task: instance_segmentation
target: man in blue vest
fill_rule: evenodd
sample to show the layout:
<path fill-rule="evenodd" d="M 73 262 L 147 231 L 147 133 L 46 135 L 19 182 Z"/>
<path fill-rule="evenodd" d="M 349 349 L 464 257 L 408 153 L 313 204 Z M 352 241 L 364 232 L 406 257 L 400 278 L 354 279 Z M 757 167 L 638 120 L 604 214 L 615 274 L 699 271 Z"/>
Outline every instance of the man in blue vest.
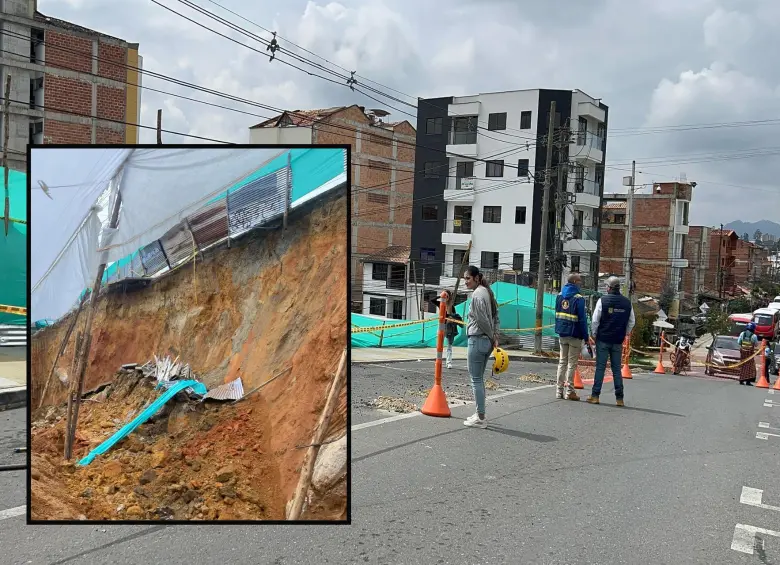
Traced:
<path fill-rule="evenodd" d="M 617 406 L 624 406 L 624 393 L 621 366 L 624 339 L 634 326 L 635 318 L 630 300 L 624 296 L 620 294 L 620 280 L 616 277 L 611 277 L 606 280 L 607 293 L 598 300 L 592 316 L 591 335 L 596 343 L 596 368 L 591 395 L 585 400 L 592 404 L 598 404 L 604 377 L 607 362 L 608 358 L 612 369 L 616 400 Z"/>
<path fill-rule="evenodd" d="M 555 309 L 555 330 L 559 337 L 560 351 L 557 379 L 556 399 L 564 399 L 564 386 L 566 390 L 566 399 L 575 401 L 579 401 L 579 397 L 574 390 L 572 381 L 584 340 L 588 338 L 588 331 L 584 298 L 579 291 L 581 276 L 577 273 L 572 273 L 568 276 L 567 283 L 557 297 Z"/>

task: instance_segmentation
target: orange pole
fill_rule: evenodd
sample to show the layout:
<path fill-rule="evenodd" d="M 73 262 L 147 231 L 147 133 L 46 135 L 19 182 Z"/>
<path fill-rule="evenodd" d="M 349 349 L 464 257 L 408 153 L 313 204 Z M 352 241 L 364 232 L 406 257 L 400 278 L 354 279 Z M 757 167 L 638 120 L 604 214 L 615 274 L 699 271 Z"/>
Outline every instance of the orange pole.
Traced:
<path fill-rule="evenodd" d="M 767 343 L 765 339 L 761 342 L 761 356 L 762 360 L 761 367 L 761 374 L 759 379 L 755 386 L 758 388 L 769 388 L 769 383 L 766 377 L 766 349 Z"/>
<path fill-rule="evenodd" d="M 448 297 L 448 293 L 444 290 L 440 296 L 439 309 L 439 326 L 437 334 L 437 355 L 435 363 L 434 380 L 434 384 L 421 410 L 423 414 L 436 417 L 450 417 L 451 413 L 445 394 L 441 385 L 443 358 L 444 341 L 446 326 L 446 304 Z"/>
<path fill-rule="evenodd" d="M 665 374 L 665 370 L 663 366 L 663 358 L 665 338 L 665 332 L 661 331 L 661 340 L 659 354 L 659 359 L 658 364 L 653 373 L 660 374 Z"/>
<path fill-rule="evenodd" d="M 621 374 L 624 379 L 633 379 L 629 364 L 630 356 L 630 350 L 631 336 L 632 335 L 628 334 L 624 341 L 623 365 L 621 369 Z"/>

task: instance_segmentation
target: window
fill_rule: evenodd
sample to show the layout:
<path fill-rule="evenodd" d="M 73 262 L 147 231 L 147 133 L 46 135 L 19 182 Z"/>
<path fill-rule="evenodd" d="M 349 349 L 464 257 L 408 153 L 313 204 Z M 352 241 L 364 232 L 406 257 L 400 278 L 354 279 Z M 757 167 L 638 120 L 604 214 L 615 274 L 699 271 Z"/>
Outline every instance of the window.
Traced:
<path fill-rule="evenodd" d="M 626 215 L 624 214 L 615 214 L 614 217 L 614 224 L 625 224 L 626 219 Z"/>
<path fill-rule="evenodd" d="M 471 232 L 472 207 L 468 206 L 454 206 L 453 233 L 470 234 Z"/>
<path fill-rule="evenodd" d="M 481 264 L 480 268 L 485 269 L 498 269 L 499 259 L 499 252 L 482 251 L 481 256 Z"/>
<path fill-rule="evenodd" d="M 506 130 L 507 118 L 507 112 L 501 113 L 490 113 L 488 117 L 488 130 L 493 131 L 502 130 Z"/>
<path fill-rule="evenodd" d="M 392 313 L 390 317 L 393 319 L 403 319 L 403 300 L 392 300 Z"/>
<path fill-rule="evenodd" d="M 420 258 L 421 262 L 426 263 L 430 263 L 435 261 L 435 249 L 431 248 L 420 248 Z"/>
<path fill-rule="evenodd" d="M 430 178 L 435 179 L 439 178 L 439 171 L 441 170 L 442 164 L 438 162 L 426 162 L 424 166 L 424 174 L 425 178 Z"/>
<path fill-rule="evenodd" d="M 442 134 L 443 126 L 443 118 L 439 117 L 437 118 L 428 118 L 426 121 L 426 135 L 438 135 Z"/>
<path fill-rule="evenodd" d="M 388 264 L 378 263 L 374 263 L 372 270 L 372 279 L 377 280 L 386 281 L 388 277 Z"/>
<path fill-rule="evenodd" d="M 521 114 L 520 125 L 520 129 L 531 129 L 532 117 L 532 111 L 522 111 Z"/>
<path fill-rule="evenodd" d="M 524 254 L 518 254 L 516 252 L 513 256 L 513 270 L 521 272 L 524 270 Z"/>
<path fill-rule="evenodd" d="M 369 313 L 372 315 L 381 316 L 385 316 L 386 312 L 386 299 L 382 298 L 378 298 L 370 297 L 369 308 Z"/>
<path fill-rule="evenodd" d="M 405 286 L 405 267 L 398 265 L 391 265 L 389 268 L 387 283 L 387 288 L 398 290 L 404 290 Z"/>
<path fill-rule="evenodd" d="M 387 205 L 389 202 L 389 195 L 385 194 L 369 193 L 367 196 L 368 203 L 378 204 L 382 204 Z"/>
<path fill-rule="evenodd" d="M 457 162 L 457 170 L 456 174 L 458 178 L 470 177 L 474 176 L 474 161 L 466 161 L 462 162 Z"/>
<path fill-rule="evenodd" d="M 517 177 L 527 177 L 529 174 L 529 159 L 518 159 L 518 172 Z"/>
<path fill-rule="evenodd" d="M 570 271 L 571 272 L 575 273 L 573 272 L 579 273 L 580 271 L 580 256 L 574 255 L 575 256 L 571 256 Z"/>
<path fill-rule="evenodd" d="M 526 224 L 526 206 L 517 206 L 515 213 L 515 224 Z"/>
<path fill-rule="evenodd" d="M 424 205 L 421 207 L 422 215 L 422 221 L 436 221 L 438 218 L 438 207 L 435 205 Z"/>
<path fill-rule="evenodd" d="M 461 116 L 453 118 L 453 127 L 451 143 L 456 144 L 475 144 L 477 141 L 477 116 Z"/>
<path fill-rule="evenodd" d="M 483 223 L 501 223 L 501 206 L 485 206 L 483 209 Z"/>
<path fill-rule="evenodd" d="M 504 160 L 491 160 L 486 162 L 486 177 L 503 177 L 504 165 Z"/>
<path fill-rule="evenodd" d="M 466 250 L 458 249 L 453 251 L 453 256 L 451 276 L 453 277 L 457 277 L 461 274 L 460 271 L 462 264 L 464 269 L 468 265 L 463 265 L 464 260 L 466 254 Z"/>

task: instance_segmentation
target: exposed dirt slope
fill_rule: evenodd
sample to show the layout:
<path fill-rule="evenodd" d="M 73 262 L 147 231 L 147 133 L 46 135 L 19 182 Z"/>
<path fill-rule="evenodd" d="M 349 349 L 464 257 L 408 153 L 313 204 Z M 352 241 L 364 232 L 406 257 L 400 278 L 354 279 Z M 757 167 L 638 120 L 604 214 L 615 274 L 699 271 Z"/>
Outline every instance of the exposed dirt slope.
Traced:
<path fill-rule="evenodd" d="M 39 519 L 74 518 L 81 514 L 91 519 L 123 519 L 129 511 L 143 519 L 174 511 L 175 518 L 284 519 L 284 506 L 294 492 L 305 450 L 295 447 L 309 445 L 330 382 L 347 340 L 347 301 L 346 198 L 341 196 L 292 215 L 287 232 L 263 231 L 208 254 L 194 267 L 190 264 L 144 290 L 101 298 L 95 321 L 85 391 L 115 378 L 118 367 L 126 363 L 143 363 L 154 354 L 178 354 L 209 387 L 241 377 L 246 392 L 286 369 L 290 370 L 240 404 L 190 407 L 180 403 L 156 423 L 144 425 L 127 440 L 85 468 L 62 466 L 64 419 L 57 419 L 68 390 L 55 375 L 41 410 L 34 410 L 33 420 L 40 420 L 48 410 L 48 423 L 33 432 L 33 516 Z M 129 420 L 129 414 L 156 396 L 150 385 L 116 382 L 106 400 L 85 402 L 80 416 L 76 457 L 81 457 Z M 69 322 L 67 318 L 33 337 L 32 406 L 37 407 L 42 388 Z M 305 518 L 333 519 L 346 517 L 345 500 L 338 499 L 323 510 L 316 504 Z M 332 438 L 344 434 L 346 425 L 346 390 L 330 430 Z M 73 337 L 58 364 L 58 372 L 67 373 L 73 360 Z M 141 484 L 141 475 L 156 465 L 154 478 Z"/>

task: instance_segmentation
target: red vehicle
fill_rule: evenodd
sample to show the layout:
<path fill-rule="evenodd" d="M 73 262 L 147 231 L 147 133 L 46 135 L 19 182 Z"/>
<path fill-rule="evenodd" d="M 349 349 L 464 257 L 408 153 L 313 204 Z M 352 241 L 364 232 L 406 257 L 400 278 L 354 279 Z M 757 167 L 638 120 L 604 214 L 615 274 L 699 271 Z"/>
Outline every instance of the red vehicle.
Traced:
<path fill-rule="evenodd" d="M 767 308 L 760 308 L 753 312 L 753 321 L 756 326 L 755 334 L 760 339 L 766 339 L 769 341 L 774 341 L 778 333 L 778 328 L 780 328 L 780 311 Z"/>
<path fill-rule="evenodd" d="M 744 330 L 747 324 L 753 320 L 754 315 L 749 313 L 742 314 L 731 314 L 728 319 L 730 324 L 728 336 L 738 337 Z"/>

